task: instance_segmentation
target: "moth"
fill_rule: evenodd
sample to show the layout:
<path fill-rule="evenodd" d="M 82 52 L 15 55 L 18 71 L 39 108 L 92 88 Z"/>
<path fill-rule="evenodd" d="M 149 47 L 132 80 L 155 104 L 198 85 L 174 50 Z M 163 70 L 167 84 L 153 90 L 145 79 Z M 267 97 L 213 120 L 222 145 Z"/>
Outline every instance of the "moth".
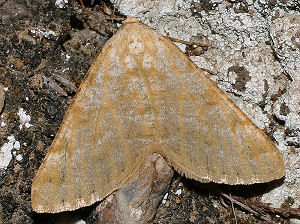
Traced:
<path fill-rule="evenodd" d="M 90 205 L 103 199 L 132 180 L 143 167 L 145 160 L 153 153 L 160 153 L 175 170 L 189 178 L 202 182 L 212 182 L 232 185 L 262 183 L 282 178 L 285 174 L 283 159 L 280 152 L 263 131 L 256 127 L 246 115 L 176 46 L 169 40 L 141 23 L 135 18 L 128 18 L 117 32 L 104 46 L 89 70 L 86 78 L 80 87 L 43 162 L 36 175 L 32 185 L 31 198 L 33 210 L 40 213 L 54 213 L 73 210 Z"/>

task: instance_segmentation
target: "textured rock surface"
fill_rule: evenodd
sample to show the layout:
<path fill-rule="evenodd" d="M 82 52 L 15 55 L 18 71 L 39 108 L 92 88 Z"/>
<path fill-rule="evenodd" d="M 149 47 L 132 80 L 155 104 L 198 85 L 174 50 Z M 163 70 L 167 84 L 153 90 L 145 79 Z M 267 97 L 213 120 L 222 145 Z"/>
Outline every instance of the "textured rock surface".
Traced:
<path fill-rule="evenodd" d="M 179 0 L 157 1 L 141 1 L 119 0 L 114 3 L 123 14 L 129 16 L 135 16 L 148 25 L 163 34 L 184 40 L 202 41 L 209 43 L 211 47 L 200 56 L 192 56 L 191 58 L 198 66 L 213 71 L 216 75 L 211 75 L 211 79 L 230 95 L 233 101 L 253 120 L 255 124 L 266 132 L 274 139 L 285 158 L 287 172 L 284 184 L 263 196 L 263 200 L 277 207 L 290 197 L 294 200 L 293 207 L 298 207 L 300 203 L 300 148 L 300 128 L 299 121 L 300 95 L 299 82 L 300 50 L 299 5 L 297 1 L 288 1 L 288 3 L 279 1 L 236 1 L 232 2 L 222 1 L 183 1 Z M 185 46 L 180 45 L 181 49 L 185 50 Z"/>
<path fill-rule="evenodd" d="M 284 69 L 284 73 L 286 73 L 290 78 L 290 83 L 288 87 L 286 92 L 279 98 L 275 104 L 275 113 L 278 118 L 286 122 L 285 125 L 287 129 L 291 130 L 298 131 L 298 139 L 295 139 L 295 143 L 298 143 L 298 147 L 300 141 L 299 137 L 300 117 L 300 56 L 300 15 L 294 14 L 288 14 L 274 21 L 270 28 L 270 32 L 274 45 L 274 49 Z"/>

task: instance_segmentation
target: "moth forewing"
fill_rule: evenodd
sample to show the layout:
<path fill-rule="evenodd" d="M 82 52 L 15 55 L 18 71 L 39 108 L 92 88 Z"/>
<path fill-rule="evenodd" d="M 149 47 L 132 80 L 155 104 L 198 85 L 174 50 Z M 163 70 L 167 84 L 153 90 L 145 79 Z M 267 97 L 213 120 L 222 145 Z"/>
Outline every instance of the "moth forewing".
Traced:
<path fill-rule="evenodd" d="M 272 141 L 259 129 L 251 121 L 193 62 L 170 41 L 133 18 L 128 18 L 119 30 L 105 45 L 92 65 L 73 102 L 69 109 L 50 149 L 33 182 L 32 189 L 32 206 L 34 211 L 53 213 L 77 209 L 94 203 L 101 200 L 130 181 L 138 174 L 148 156 L 155 152 L 164 156 L 174 169 L 188 177 L 199 181 L 232 184 L 251 184 L 271 181 L 283 177 L 285 172 L 282 156 Z"/>

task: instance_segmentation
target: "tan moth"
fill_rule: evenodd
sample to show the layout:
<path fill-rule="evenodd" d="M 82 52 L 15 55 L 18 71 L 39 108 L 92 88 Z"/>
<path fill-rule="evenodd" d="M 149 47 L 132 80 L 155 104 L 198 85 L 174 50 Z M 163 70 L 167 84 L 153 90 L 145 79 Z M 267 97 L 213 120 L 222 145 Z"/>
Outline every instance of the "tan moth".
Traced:
<path fill-rule="evenodd" d="M 78 209 L 92 204 L 103 199 L 132 180 L 143 167 L 145 160 L 154 152 L 161 154 L 175 170 L 189 178 L 202 182 L 213 182 L 234 185 L 266 182 L 281 178 L 285 175 L 284 163 L 280 152 L 263 131 L 256 127 L 246 115 L 182 52 L 170 41 L 133 18 L 128 18 L 119 30 L 104 46 L 89 71 L 65 117 L 44 161 L 38 171 L 33 181 L 31 197 L 33 210 L 41 213 L 45 212 L 54 213 Z"/>

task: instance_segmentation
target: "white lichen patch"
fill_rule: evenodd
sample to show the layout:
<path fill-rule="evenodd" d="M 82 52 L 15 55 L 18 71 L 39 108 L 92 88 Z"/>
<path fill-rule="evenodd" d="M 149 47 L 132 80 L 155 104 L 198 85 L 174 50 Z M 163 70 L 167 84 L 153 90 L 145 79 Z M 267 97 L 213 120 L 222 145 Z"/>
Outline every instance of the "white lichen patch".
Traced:
<path fill-rule="evenodd" d="M 166 202 L 168 198 L 168 193 L 166 193 L 163 198 L 162 203 L 162 204 L 166 204 Z"/>
<path fill-rule="evenodd" d="M 16 157 L 16 160 L 19 161 L 23 160 L 23 156 L 20 154 L 19 153 Z"/>
<path fill-rule="evenodd" d="M 18 141 L 16 141 L 15 137 L 12 135 L 7 137 L 8 141 L 7 143 L 3 143 L 5 144 L 1 147 L 0 154 L 0 170 L 5 170 L 9 164 L 12 158 L 12 150 L 14 149 L 19 150 L 20 146 L 20 142 Z"/>
<path fill-rule="evenodd" d="M 177 191 L 176 189 L 175 195 L 181 195 L 182 191 L 182 189 L 178 189 Z"/>
<path fill-rule="evenodd" d="M 29 128 L 33 126 L 33 125 L 29 123 L 31 119 L 30 115 L 27 115 L 25 110 L 23 108 L 19 108 L 19 110 L 17 114 L 18 114 L 20 122 L 19 129 L 22 130 L 24 125 L 27 128 Z"/>
<path fill-rule="evenodd" d="M 73 223 L 76 224 L 83 224 L 87 223 L 83 220 L 81 219 L 75 222 Z"/>
<path fill-rule="evenodd" d="M 68 0 L 56 0 L 55 5 L 56 6 L 61 9 L 65 7 L 66 4 L 68 4 Z"/>
<path fill-rule="evenodd" d="M 30 31 L 33 36 L 42 36 L 46 38 L 50 38 L 52 36 L 56 37 L 57 36 L 55 32 L 51 30 L 47 31 L 43 30 L 39 28 L 34 28 L 36 29 L 31 29 Z"/>
<path fill-rule="evenodd" d="M 14 149 L 19 150 L 20 148 L 20 142 L 19 141 L 15 141 L 14 144 Z"/>

